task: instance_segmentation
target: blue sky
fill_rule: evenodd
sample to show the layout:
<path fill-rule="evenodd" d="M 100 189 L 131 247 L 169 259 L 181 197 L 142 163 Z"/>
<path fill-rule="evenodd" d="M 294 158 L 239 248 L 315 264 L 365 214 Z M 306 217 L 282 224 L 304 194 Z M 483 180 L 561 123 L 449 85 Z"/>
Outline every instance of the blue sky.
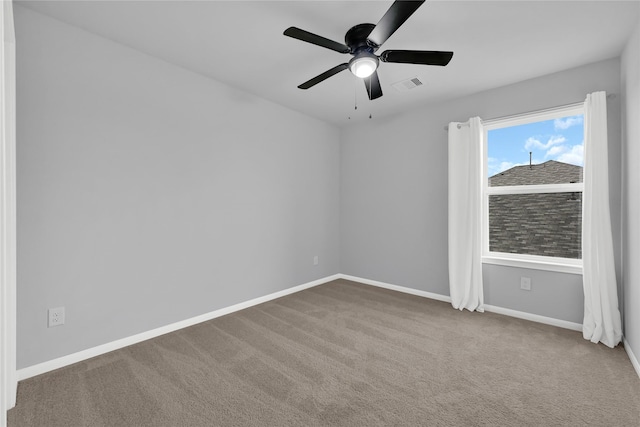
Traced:
<path fill-rule="evenodd" d="M 583 166 L 583 115 L 566 117 L 488 131 L 488 173 L 489 177 L 515 166 L 529 164 L 529 152 L 532 152 L 533 164 L 539 164 L 549 160 L 555 160 L 576 165 Z"/>

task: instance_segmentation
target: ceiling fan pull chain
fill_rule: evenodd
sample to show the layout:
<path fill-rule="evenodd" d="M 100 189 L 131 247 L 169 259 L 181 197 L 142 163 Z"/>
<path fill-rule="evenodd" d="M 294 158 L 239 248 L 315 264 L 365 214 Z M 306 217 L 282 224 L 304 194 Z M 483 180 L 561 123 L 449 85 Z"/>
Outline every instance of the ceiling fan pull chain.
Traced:
<path fill-rule="evenodd" d="M 354 85 L 354 110 L 357 110 L 357 92 L 356 85 Z M 348 116 L 348 119 L 351 120 L 351 116 Z"/>
<path fill-rule="evenodd" d="M 355 83 L 354 86 L 354 110 L 357 110 L 357 91 Z"/>

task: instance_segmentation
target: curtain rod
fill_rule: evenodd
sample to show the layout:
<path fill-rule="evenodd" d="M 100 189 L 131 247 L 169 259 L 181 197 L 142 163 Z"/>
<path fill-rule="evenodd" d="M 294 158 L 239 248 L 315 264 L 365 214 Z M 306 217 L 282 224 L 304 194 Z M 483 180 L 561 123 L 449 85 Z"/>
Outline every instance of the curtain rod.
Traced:
<path fill-rule="evenodd" d="M 568 108 L 576 107 L 582 105 L 584 105 L 584 101 L 578 102 L 550 108 L 546 109 L 540 110 L 535 111 L 535 113 L 540 113 L 551 112 L 557 110 Z M 480 119 L 484 125 L 493 121 L 503 120 L 521 117 L 533 113 L 531 112 L 526 112 L 513 115 L 500 117 L 484 120 Z M 468 126 L 469 124 L 468 120 L 457 124 L 456 128 L 460 129 L 464 126 Z M 617 96 L 614 94 L 607 94 L 607 99 L 612 99 Z M 447 124 L 444 128 L 445 132 L 449 130 L 449 127 Z"/>

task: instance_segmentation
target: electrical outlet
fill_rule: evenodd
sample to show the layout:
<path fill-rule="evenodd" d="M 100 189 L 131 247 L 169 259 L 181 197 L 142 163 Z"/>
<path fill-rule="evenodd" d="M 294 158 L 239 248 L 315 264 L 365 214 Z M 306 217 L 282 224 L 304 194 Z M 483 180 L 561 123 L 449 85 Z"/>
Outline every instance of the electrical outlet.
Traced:
<path fill-rule="evenodd" d="M 313 265 L 318 265 L 319 263 L 319 258 L 316 254 L 316 256 L 314 256 L 313 261 Z"/>
<path fill-rule="evenodd" d="M 65 322 L 65 307 L 58 307 L 56 308 L 50 308 L 48 311 L 48 327 L 51 327 L 63 325 Z"/>
<path fill-rule="evenodd" d="M 524 290 L 530 291 L 531 289 L 531 278 L 525 277 L 521 277 L 521 289 Z"/>

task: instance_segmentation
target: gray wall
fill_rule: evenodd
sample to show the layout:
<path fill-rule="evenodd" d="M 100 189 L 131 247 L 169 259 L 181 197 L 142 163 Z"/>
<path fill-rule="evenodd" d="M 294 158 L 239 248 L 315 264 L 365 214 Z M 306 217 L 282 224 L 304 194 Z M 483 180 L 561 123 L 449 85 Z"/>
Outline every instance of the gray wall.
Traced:
<path fill-rule="evenodd" d="M 385 120 L 378 120 L 347 128 L 342 132 L 341 163 L 341 269 L 343 273 L 448 296 L 447 222 L 447 134 L 442 127 L 452 121 L 464 121 L 473 115 L 488 119 L 583 101 L 587 93 L 602 90 L 619 95 L 608 102 L 609 124 L 611 205 L 617 272 L 621 273 L 620 262 L 620 66 L 618 58 L 487 91 L 432 107 L 428 107 Z M 582 322 L 583 300 L 581 276 L 485 265 L 484 271 L 485 303 L 574 322 Z M 532 292 L 520 291 L 520 275 L 532 277 Z"/>
<path fill-rule="evenodd" d="M 317 279 L 339 273 L 339 133 L 336 128 L 18 6 L 15 11 L 17 37 L 18 249 L 18 369 Z M 66 325 L 47 329 L 47 307 L 66 306 Z M 320 265 L 313 266 L 313 256 L 319 255 Z"/>
<path fill-rule="evenodd" d="M 633 35 L 629 41 L 622 56 L 623 134 L 623 217 L 624 291 L 624 314 L 625 336 L 635 356 L 640 359 L 640 206 L 640 141 L 640 20 Z"/>

